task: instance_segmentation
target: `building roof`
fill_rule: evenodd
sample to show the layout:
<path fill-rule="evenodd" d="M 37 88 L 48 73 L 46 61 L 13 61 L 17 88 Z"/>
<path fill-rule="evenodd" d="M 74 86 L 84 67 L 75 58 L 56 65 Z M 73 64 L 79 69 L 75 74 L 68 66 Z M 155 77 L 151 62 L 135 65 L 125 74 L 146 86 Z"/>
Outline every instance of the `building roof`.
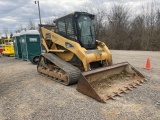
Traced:
<path fill-rule="evenodd" d="M 20 35 L 39 35 L 40 34 L 38 30 L 25 30 L 27 31 L 24 30 L 20 32 Z"/>

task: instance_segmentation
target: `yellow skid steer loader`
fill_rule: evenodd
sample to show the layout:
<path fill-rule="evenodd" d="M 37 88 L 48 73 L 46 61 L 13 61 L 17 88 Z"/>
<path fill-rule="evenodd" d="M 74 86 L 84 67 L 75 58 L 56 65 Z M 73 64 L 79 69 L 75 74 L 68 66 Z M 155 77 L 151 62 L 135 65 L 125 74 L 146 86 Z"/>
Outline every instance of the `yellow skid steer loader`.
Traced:
<path fill-rule="evenodd" d="M 77 89 L 78 91 L 95 99 L 100 102 L 104 102 L 109 99 L 114 99 L 114 96 L 121 96 L 120 92 L 125 94 L 126 90 L 131 90 L 145 80 L 144 76 L 128 63 L 127 62 L 115 64 L 112 64 L 112 57 L 110 52 L 107 46 L 102 41 L 96 40 L 95 35 L 93 22 L 94 18 L 94 15 L 84 12 L 75 12 L 60 18 L 54 21 L 55 25 L 39 25 L 42 45 L 42 53 L 39 58 L 39 63 L 38 61 L 37 68 L 38 72 L 54 78 L 58 82 L 67 85 L 74 84 L 78 82 Z"/>
<path fill-rule="evenodd" d="M 10 56 L 14 56 L 14 47 L 13 42 L 11 38 L 7 38 L 9 39 L 4 39 L 3 41 L 2 48 L 3 46 L 3 50 L 2 54 L 9 57 Z"/>

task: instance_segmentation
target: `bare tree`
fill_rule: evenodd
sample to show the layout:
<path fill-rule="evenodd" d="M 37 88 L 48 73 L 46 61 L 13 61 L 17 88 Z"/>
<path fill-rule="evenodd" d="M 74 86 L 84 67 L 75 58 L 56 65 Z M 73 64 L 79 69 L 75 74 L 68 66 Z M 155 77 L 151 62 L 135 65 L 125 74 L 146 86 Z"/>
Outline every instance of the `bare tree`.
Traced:
<path fill-rule="evenodd" d="M 159 35 L 160 33 L 160 9 L 158 9 L 156 15 L 156 29 L 158 33 Z"/>
<path fill-rule="evenodd" d="M 12 38 L 13 37 L 13 33 L 11 32 L 10 34 L 10 38 Z"/>
<path fill-rule="evenodd" d="M 109 13 L 107 12 L 108 10 L 104 4 L 102 6 L 90 4 L 85 4 L 87 5 L 83 7 L 82 11 L 88 12 L 94 14 L 95 14 L 95 20 L 94 22 L 95 26 L 95 30 L 97 37 L 97 39 L 99 39 L 103 41 L 112 49 L 124 49 L 145 50 L 160 50 L 160 10 L 157 6 L 156 2 L 153 0 L 152 3 L 147 5 L 147 7 L 143 7 L 142 12 L 137 15 L 131 17 L 133 17 L 131 20 L 130 17 L 132 14 L 126 6 L 120 5 L 116 5 L 112 7 Z"/>
<path fill-rule="evenodd" d="M 53 19 L 47 19 L 45 22 L 45 24 L 49 25 L 53 25 L 54 23 L 53 24 Z"/>
<path fill-rule="evenodd" d="M 146 39 L 144 38 L 145 36 L 144 37 L 145 31 L 145 20 L 144 15 L 138 15 L 132 20 L 134 21 L 131 21 L 130 35 L 128 40 L 130 44 L 128 49 L 130 49 L 139 50 L 145 47 L 143 43 L 143 39 Z"/>
<path fill-rule="evenodd" d="M 145 43 L 145 47 L 143 49 L 147 50 L 151 50 L 155 48 L 154 47 L 153 43 L 155 40 L 154 33 L 155 35 L 156 26 L 155 28 L 156 22 L 156 13 L 157 9 L 155 3 L 156 5 L 155 1 L 152 1 L 152 3 L 147 5 L 146 9 L 145 7 L 144 9 L 144 13 L 143 11 L 145 18 L 145 37 L 146 35 L 145 39 L 142 40 L 143 43 Z"/>
<path fill-rule="evenodd" d="M 8 37 L 8 27 L 4 26 L 3 28 L 3 32 L 6 38 Z"/>
<path fill-rule="evenodd" d="M 129 45 L 127 40 L 129 35 L 128 30 L 129 32 L 129 13 L 128 15 L 129 9 L 123 6 L 119 5 L 120 6 L 114 6 L 111 10 L 110 14 L 108 16 L 109 25 L 108 28 L 109 26 L 109 31 L 107 31 L 108 35 L 108 37 L 109 35 L 111 40 L 110 42 L 110 46 L 115 49 L 128 49 L 128 47 Z"/>
<path fill-rule="evenodd" d="M 35 23 L 31 20 L 29 20 L 29 22 L 27 26 L 27 29 L 31 30 L 35 30 L 36 28 L 36 27 Z"/>
<path fill-rule="evenodd" d="M 18 26 L 17 30 L 15 30 L 16 33 L 20 33 L 22 30 L 26 30 L 26 28 L 21 24 L 19 24 L 19 28 Z"/>

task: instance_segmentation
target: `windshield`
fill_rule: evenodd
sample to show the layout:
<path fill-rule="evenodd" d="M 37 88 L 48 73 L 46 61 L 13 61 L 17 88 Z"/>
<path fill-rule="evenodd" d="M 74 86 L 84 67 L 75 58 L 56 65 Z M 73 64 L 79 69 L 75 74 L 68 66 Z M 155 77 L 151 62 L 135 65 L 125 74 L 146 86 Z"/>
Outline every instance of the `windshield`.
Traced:
<path fill-rule="evenodd" d="M 87 48 L 93 48 L 95 44 L 95 38 L 93 24 L 91 18 L 88 16 L 83 15 L 79 17 L 78 20 L 78 26 L 80 34 L 80 40 L 84 47 Z"/>

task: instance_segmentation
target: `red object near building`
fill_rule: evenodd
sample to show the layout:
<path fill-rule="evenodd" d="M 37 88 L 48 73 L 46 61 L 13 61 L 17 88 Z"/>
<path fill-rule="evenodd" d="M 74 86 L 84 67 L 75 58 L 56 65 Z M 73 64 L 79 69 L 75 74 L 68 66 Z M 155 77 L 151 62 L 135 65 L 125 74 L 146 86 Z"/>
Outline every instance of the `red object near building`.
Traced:
<path fill-rule="evenodd" d="M 2 54 L 3 50 L 3 48 L 4 47 L 0 46 L 0 54 Z"/>

